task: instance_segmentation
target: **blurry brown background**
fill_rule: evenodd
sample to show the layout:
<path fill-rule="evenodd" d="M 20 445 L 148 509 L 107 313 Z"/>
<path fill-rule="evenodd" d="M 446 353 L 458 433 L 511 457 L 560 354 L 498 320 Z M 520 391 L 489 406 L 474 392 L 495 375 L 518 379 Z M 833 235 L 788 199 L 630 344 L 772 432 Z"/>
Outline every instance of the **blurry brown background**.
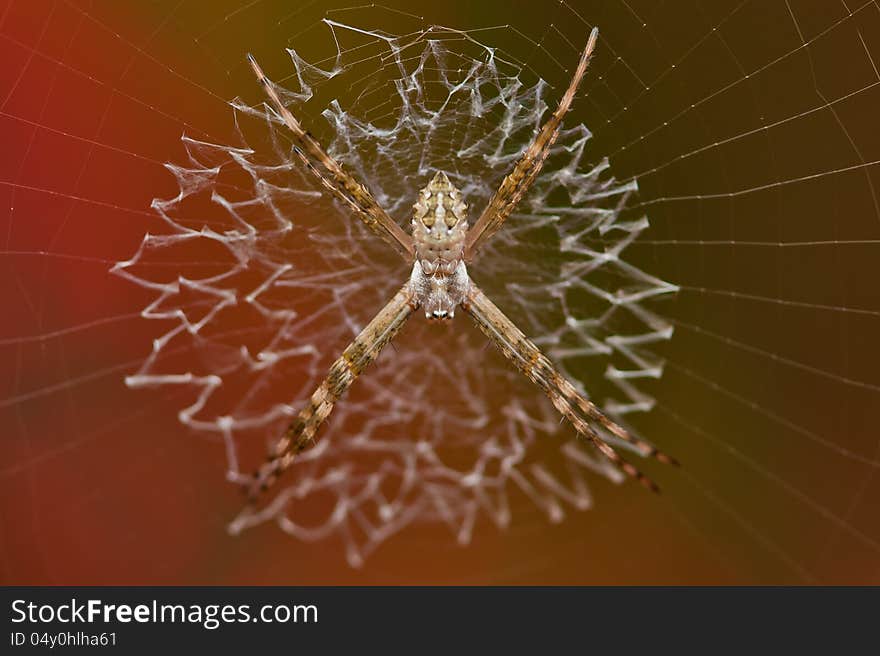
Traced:
<path fill-rule="evenodd" d="M 560 61 L 583 43 L 591 25 L 600 25 L 602 39 L 575 114 L 595 132 L 597 152 L 609 154 L 617 177 L 637 176 L 652 226 L 626 254 L 639 267 L 683 288 L 663 309 L 676 326 L 663 378 L 650 386 L 659 404 L 638 426 L 685 462 L 681 471 L 645 465 L 665 488 L 659 499 L 634 486 L 595 482 L 595 507 L 554 526 L 524 505 L 506 533 L 481 523 L 471 546 L 461 549 L 443 527 L 414 527 L 382 546 L 361 571 L 347 568 L 340 543 L 300 544 L 268 525 L 232 539 L 224 529 L 241 500 L 225 479 L 222 447 L 180 429 L 177 398 L 124 388 L 123 379 L 145 356 L 158 328 L 136 317 L 151 296 L 106 272 L 112 263 L 133 253 L 152 220 L 150 201 L 177 191 L 162 163 L 182 158 L 181 133 L 225 137 L 232 131 L 229 98 L 260 99 L 242 55 L 253 50 L 268 69 L 283 67 L 285 46 L 320 49 L 326 34 L 309 28 L 336 5 L 326 2 L 0 2 L 0 296 L 4 303 L 0 335 L 0 582 L 14 583 L 880 583 L 878 400 L 880 396 L 880 294 L 878 288 L 880 149 L 880 7 L 875 1 L 849 7 L 839 2 L 449 2 L 399 6 L 431 23 L 467 28 L 511 24 L 491 34 L 501 48 L 528 48 L 515 54 L 558 88 L 568 80 Z M 364 19 L 395 33 L 395 13 L 372 11 Z"/>

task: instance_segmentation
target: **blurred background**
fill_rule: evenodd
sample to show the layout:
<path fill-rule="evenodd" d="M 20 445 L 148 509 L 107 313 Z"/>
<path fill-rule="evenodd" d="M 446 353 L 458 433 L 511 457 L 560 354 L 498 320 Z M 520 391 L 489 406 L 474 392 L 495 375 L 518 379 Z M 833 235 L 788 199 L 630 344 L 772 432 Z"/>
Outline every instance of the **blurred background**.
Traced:
<path fill-rule="evenodd" d="M 880 292 L 878 288 L 880 148 L 880 6 L 875 2 L 637 2 L 629 1 L 388 3 L 351 12 L 349 4 L 325 2 L 51 2 L 0 2 L 0 296 L 5 304 L 0 330 L 0 577 L 2 583 L 163 584 L 880 583 L 880 524 L 877 520 L 880 458 Z M 337 11 L 375 30 L 403 34 L 416 22 L 462 28 L 528 64 L 524 74 L 564 89 L 573 57 L 594 24 L 601 29 L 600 45 L 572 115 L 594 131 L 593 152 L 609 157 L 617 179 L 635 178 L 651 225 L 626 252 L 629 262 L 681 289 L 661 307 L 676 333 L 662 348 L 664 375 L 649 386 L 657 406 L 638 420 L 638 429 L 683 461 L 681 470 L 643 464 L 664 490 L 659 498 L 632 484 L 591 483 L 594 507 L 554 525 L 531 504 L 519 503 L 508 530 L 478 520 L 471 545 L 461 548 L 444 526 L 412 526 L 382 545 L 360 569 L 351 569 L 339 540 L 302 544 L 268 523 L 232 538 L 225 528 L 241 505 L 239 490 L 227 482 L 223 444 L 184 429 L 176 416 L 182 400 L 173 390 L 128 390 L 123 378 L 137 370 L 162 330 L 140 314 L 156 295 L 108 272 L 115 262 L 130 257 L 157 222 L 150 201 L 176 195 L 178 183 L 162 164 L 186 160 L 181 135 L 233 143 L 232 99 L 262 100 L 243 55 L 252 51 L 267 70 L 285 70 L 286 48 L 326 54 L 328 33 L 314 27 Z"/>

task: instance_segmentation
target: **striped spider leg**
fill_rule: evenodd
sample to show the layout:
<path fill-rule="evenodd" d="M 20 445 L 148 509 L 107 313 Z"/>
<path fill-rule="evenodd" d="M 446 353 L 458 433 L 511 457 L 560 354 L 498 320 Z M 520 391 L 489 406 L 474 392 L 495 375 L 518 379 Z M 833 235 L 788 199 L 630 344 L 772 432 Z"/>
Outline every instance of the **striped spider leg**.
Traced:
<path fill-rule="evenodd" d="M 472 318 L 480 329 L 527 378 L 543 390 L 557 410 L 569 421 L 576 431 L 590 442 L 603 454 L 627 474 L 655 492 L 659 492 L 659 488 L 651 480 L 623 458 L 605 441 L 598 435 L 588 422 L 595 421 L 618 438 L 633 445 L 643 456 L 652 457 L 667 464 L 679 465 L 677 461 L 650 444 L 633 436 L 606 416 L 590 401 L 581 395 L 572 384 L 555 368 L 551 362 L 475 284 L 471 283 L 467 296 L 461 305 Z"/>
<path fill-rule="evenodd" d="M 469 231 L 466 215 L 467 208 L 459 191 L 443 172 L 439 171 L 422 191 L 413 207 L 412 235 L 397 236 L 404 231 L 379 207 L 364 186 L 356 182 L 332 160 L 280 102 L 279 97 L 251 57 L 250 62 L 279 113 L 293 133 L 297 144 L 296 153 L 331 191 L 357 211 L 364 221 L 413 265 L 409 281 L 357 336 L 331 367 L 328 374 L 255 475 L 248 497 L 251 504 L 274 482 L 312 440 L 338 400 L 364 369 L 372 363 L 415 310 L 422 306 L 429 321 L 451 321 L 456 307 L 461 305 L 481 330 L 524 375 L 546 392 L 554 406 L 577 431 L 623 471 L 656 492 L 658 487 L 621 456 L 594 429 L 590 422 L 600 425 L 621 440 L 633 444 L 640 453 L 672 465 L 678 462 L 646 442 L 629 434 L 578 392 L 527 337 L 471 282 L 465 262 L 498 230 L 538 174 L 556 138 L 595 47 L 598 31 L 594 28 L 564 98 Z M 318 161 L 330 177 L 321 174 L 305 153 Z M 389 221 L 397 230 L 386 227 Z"/>
<path fill-rule="evenodd" d="M 312 442 L 321 424 L 327 419 L 335 404 L 357 378 L 379 355 L 381 351 L 395 336 L 418 305 L 418 300 L 411 291 L 407 282 L 379 312 L 332 364 L 326 377 L 310 398 L 309 402 L 291 423 L 255 476 L 249 491 L 249 501 L 253 501 L 274 482 L 281 473 L 290 466 L 296 456 Z"/>
<path fill-rule="evenodd" d="M 253 57 L 248 53 L 247 58 L 256 76 L 268 97 L 274 109 L 280 116 L 289 130 L 294 140 L 294 152 L 304 164 L 332 194 L 356 213 L 371 231 L 392 247 L 405 259 L 411 260 L 413 252 L 412 240 L 378 203 L 366 187 L 344 170 L 341 164 L 331 157 L 314 137 L 302 127 L 299 122 L 281 101 L 272 83 L 265 75 Z"/>
<path fill-rule="evenodd" d="M 541 170 L 551 148 L 557 139 L 563 118 L 570 108 L 577 90 L 586 72 L 598 38 L 598 28 L 594 27 L 579 61 L 578 65 L 566 91 L 552 115 L 542 127 L 513 169 L 505 178 L 469 232 L 465 246 L 465 258 L 469 263 L 477 251 L 489 238 L 497 232 L 524 195 Z"/>

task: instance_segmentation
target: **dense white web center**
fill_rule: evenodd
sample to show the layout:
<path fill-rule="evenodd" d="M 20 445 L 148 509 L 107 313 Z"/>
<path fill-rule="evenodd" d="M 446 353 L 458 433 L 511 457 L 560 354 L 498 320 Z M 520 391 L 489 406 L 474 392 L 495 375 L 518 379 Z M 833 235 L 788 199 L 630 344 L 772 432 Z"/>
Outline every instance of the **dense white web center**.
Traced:
<path fill-rule="evenodd" d="M 184 137 L 189 162 L 167 165 L 179 182 L 179 194 L 152 204 L 168 226 L 164 233 L 147 235 L 138 252 L 114 271 L 158 294 L 143 315 L 175 323 L 155 341 L 150 358 L 127 380 L 130 387 L 189 386 L 197 390 L 196 402 L 182 410 L 179 418 L 188 428 L 222 434 L 227 446 L 230 479 L 247 485 L 254 458 L 242 457 L 242 445 L 273 443 L 325 374 L 326 365 L 400 285 L 405 275 L 346 208 L 331 205 L 317 180 L 299 163 L 280 118 L 263 105 L 233 101 L 240 141 L 229 146 Z M 481 514 L 505 527 L 511 520 L 510 488 L 525 494 L 558 522 L 566 505 L 584 510 L 591 504 L 586 469 L 619 480 L 617 472 L 566 434 L 535 454 L 536 443 L 560 432 L 549 402 L 520 382 L 513 367 L 485 352 L 485 341 L 455 325 L 452 331 L 422 326 L 357 383 L 363 389 L 340 402 L 317 445 L 303 456 L 264 511 L 243 513 L 231 526 L 235 532 L 268 518 L 305 541 L 339 534 L 346 540 L 349 563 L 357 566 L 377 544 L 413 521 L 443 521 L 464 544 Z M 330 128 L 329 152 L 365 183 L 391 215 L 405 225 L 418 190 L 436 170 L 445 169 L 472 208 L 482 208 L 539 127 L 546 112 L 546 82 L 522 83 L 514 66 L 465 32 L 435 27 L 395 37 L 327 20 L 327 38 L 339 47 L 328 70 L 311 64 L 290 49 L 295 89 L 277 88 L 292 112 L 322 101 L 322 83 L 335 78 L 351 78 L 357 95 L 350 111 L 333 99 L 322 112 Z M 653 399 L 638 388 L 639 379 L 660 377 L 663 364 L 647 347 L 672 335 L 672 327 L 651 309 L 649 300 L 675 288 L 625 262 L 620 255 L 649 223 L 643 214 L 625 212 L 636 201 L 636 182 L 616 183 L 604 158 L 592 163 L 585 154 L 591 135 L 584 125 L 564 128 L 539 179 L 501 234 L 472 267 L 473 274 L 576 382 L 602 376 L 616 387 L 614 395 L 599 402 L 621 422 L 626 414 L 650 409 Z M 144 265 L 173 251 L 179 261 L 198 261 L 201 249 L 214 249 L 224 255 L 210 271 L 158 271 Z M 176 351 L 197 354 L 198 370 L 167 355 Z M 581 391 L 596 396 L 599 383 Z M 244 312 L 252 319 L 235 330 Z"/>

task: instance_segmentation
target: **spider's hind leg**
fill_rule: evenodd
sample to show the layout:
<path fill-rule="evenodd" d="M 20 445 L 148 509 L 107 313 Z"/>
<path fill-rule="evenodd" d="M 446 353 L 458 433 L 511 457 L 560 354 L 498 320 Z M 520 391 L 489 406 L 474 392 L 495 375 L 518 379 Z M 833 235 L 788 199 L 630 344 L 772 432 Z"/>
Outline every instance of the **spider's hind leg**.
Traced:
<path fill-rule="evenodd" d="M 264 492 L 276 482 L 279 477 L 293 462 L 296 456 L 313 442 L 319 428 L 329 416 L 336 403 L 356 379 L 379 355 L 382 350 L 395 336 L 418 305 L 407 282 L 379 312 L 332 364 L 326 377 L 311 396 L 308 404 L 301 410 L 271 451 L 263 465 L 255 472 L 248 490 L 248 505 L 253 506 Z"/>
<path fill-rule="evenodd" d="M 552 363 L 479 288 L 472 284 L 466 301 L 462 306 L 475 321 L 480 329 L 523 374 L 544 391 L 554 406 L 582 437 L 586 439 L 613 463 L 622 469 L 626 474 L 654 492 L 659 492 L 657 485 L 638 469 L 617 453 L 613 447 L 600 436 L 588 421 L 594 421 L 622 440 L 632 444 L 643 454 L 669 464 L 679 464 L 675 460 L 648 443 L 633 436 L 598 410 L 594 404 L 582 396 L 570 382 L 554 367 Z"/>

